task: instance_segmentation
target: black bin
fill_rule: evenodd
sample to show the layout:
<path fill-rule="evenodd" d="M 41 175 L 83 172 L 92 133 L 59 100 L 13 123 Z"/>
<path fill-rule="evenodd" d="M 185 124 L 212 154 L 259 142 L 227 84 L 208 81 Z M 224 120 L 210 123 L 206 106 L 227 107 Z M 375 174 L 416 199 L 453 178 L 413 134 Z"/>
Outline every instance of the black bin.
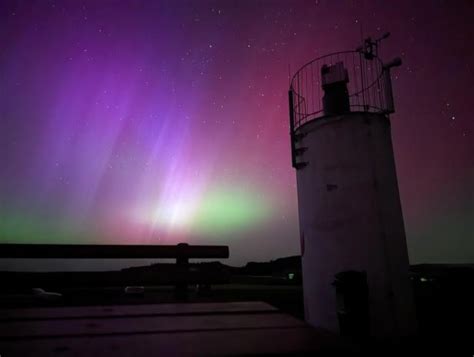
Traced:
<path fill-rule="evenodd" d="M 367 276 L 365 272 L 357 271 L 344 271 L 335 275 L 335 280 L 333 284 L 336 289 L 336 306 L 340 330 L 340 334 L 344 336 L 360 337 L 369 335 L 369 314 L 368 291 Z"/>

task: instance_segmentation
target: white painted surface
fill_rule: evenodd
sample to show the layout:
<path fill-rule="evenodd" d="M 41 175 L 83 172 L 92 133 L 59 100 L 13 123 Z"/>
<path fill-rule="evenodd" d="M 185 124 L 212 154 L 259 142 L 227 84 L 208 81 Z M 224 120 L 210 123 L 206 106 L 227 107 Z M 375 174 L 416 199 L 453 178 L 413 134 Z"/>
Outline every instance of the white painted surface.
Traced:
<path fill-rule="evenodd" d="M 300 231 L 304 238 L 303 275 L 306 320 L 313 326 L 323 327 L 333 331 L 340 331 L 336 311 L 336 292 L 332 284 L 336 273 L 347 270 L 367 271 L 369 292 L 370 327 L 372 335 L 391 336 L 412 334 L 416 328 L 413 297 L 408 274 L 409 265 L 403 219 L 399 195 L 391 138 L 389 119 L 382 115 L 363 113 L 350 114 L 319 119 L 308 123 L 299 128 L 296 133 L 306 133 L 296 146 L 308 148 L 297 160 L 309 163 L 306 167 L 297 171 Z"/>

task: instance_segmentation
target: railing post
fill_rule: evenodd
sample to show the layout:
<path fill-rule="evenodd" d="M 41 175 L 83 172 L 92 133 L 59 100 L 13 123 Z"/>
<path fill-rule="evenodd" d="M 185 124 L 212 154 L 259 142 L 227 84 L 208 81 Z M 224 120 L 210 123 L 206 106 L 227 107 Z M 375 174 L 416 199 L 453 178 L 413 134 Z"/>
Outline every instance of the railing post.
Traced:
<path fill-rule="evenodd" d="M 189 245 L 186 243 L 179 243 L 177 246 L 177 255 L 176 262 L 178 274 L 178 281 L 175 287 L 175 298 L 179 300 L 187 300 L 188 296 L 188 286 L 187 279 L 188 281 L 189 264 L 189 260 L 187 252 Z"/>
<path fill-rule="evenodd" d="M 294 119 L 294 108 L 293 95 L 293 91 L 290 89 L 288 93 L 289 103 L 290 128 L 290 133 L 291 151 L 292 167 L 296 169 L 296 161 L 295 142 L 295 136 L 294 132 L 295 128 Z"/>

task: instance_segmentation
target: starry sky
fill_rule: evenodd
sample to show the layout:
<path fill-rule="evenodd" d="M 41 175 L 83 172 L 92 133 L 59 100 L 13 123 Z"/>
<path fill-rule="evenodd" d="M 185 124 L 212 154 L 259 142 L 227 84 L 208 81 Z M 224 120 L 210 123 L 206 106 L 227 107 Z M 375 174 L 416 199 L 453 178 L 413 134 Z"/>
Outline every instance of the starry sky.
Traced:
<path fill-rule="evenodd" d="M 37 243 L 171 244 L 187 241 L 192 244 L 229 244 L 232 264 L 299 254 L 299 241 L 295 173 L 291 166 L 287 98 L 289 74 L 313 58 L 336 51 L 355 49 L 363 36 L 392 32 L 382 48 L 383 58 L 402 57 L 403 66 L 393 71 L 396 112 L 392 117 L 392 133 L 411 262 L 472 262 L 474 258 L 474 127 L 471 109 L 474 96 L 473 1 L 225 1 L 101 1 L 3 0 L 0 5 L 0 242 Z"/>

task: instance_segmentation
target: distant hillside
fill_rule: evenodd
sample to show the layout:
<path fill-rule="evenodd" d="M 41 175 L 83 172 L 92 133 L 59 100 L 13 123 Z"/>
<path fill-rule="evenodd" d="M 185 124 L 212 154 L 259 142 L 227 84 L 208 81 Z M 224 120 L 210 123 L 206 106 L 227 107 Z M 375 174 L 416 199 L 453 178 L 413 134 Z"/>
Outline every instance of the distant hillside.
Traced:
<path fill-rule="evenodd" d="M 234 273 L 246 275 L 280 275 L 290 273 L 301 273 L 301 256 L 291 256 L 289 257 L 279 258 L 275 260 L 268 262 L 248 262 L 245 266 L 240 268 L 236 268 Z"/>

